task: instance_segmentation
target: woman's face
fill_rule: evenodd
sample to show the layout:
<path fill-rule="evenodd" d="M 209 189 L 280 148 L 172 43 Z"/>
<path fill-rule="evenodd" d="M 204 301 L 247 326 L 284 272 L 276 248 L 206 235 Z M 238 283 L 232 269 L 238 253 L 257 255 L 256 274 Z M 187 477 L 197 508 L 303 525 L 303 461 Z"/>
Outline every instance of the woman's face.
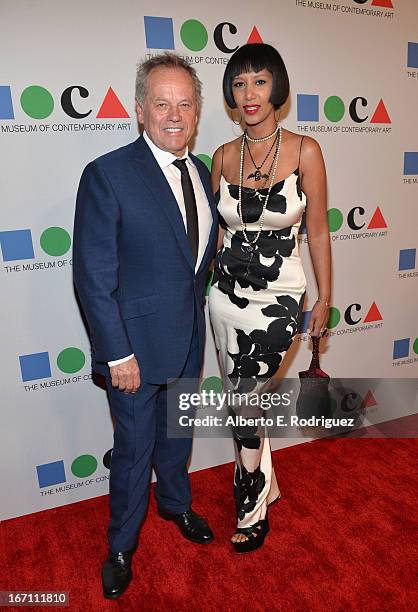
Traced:
<path fill-rule="evenodd" d="M 238 109 L 246 123 L 250 125 L 255 125 L 274 115 L 274 107 L 270 100 L 273 82 L 272 75 L 266 68 L 256 73 L 254 72 L 242 73 L 234 78 L 232 84 L 232 88 L 234 99 Z"/>

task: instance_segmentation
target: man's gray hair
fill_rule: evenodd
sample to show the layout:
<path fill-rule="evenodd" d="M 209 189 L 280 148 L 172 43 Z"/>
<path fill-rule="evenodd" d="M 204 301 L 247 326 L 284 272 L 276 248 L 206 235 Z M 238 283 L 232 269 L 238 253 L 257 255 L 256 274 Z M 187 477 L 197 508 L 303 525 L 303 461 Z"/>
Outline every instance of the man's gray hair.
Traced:
<path fill-rule="evenodd" d="M 137 67 L 135 90 L 135 97 L 140 106 L 143 107 L 147 90 L 148 77 L 152 70 L 163 67 L 173 69 L 180 68 L 185 70 L 191 76 L 194 86 L 197 105 L 199 109 L 202 102 L 202 84 L 195 70 L 188 61 L 176 54 L 171 52 L 167 52 L 154 56 L 147 60 L 140 62 Z"/>

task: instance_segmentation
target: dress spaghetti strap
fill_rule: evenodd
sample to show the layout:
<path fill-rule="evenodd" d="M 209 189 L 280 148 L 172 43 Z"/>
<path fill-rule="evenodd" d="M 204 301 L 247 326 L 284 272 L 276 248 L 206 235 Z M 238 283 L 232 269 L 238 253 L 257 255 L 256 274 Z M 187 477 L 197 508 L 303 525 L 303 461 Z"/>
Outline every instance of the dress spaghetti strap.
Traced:
<path fill-rule="evenodd" d="M 221 166 L 221 170 L 220 175 L 224 174 L 223 173 L 223 167 L 224 151 L 224 144 L 222 145 L 222 149 Z"/>
<path fill-rule="evenodd" d="M 300 162 L 301 152 L 303 140 L 305 136 L 303 135 L 300 142 L 300 147 L 298 163 L 298 168 L 299 170 Z"/>

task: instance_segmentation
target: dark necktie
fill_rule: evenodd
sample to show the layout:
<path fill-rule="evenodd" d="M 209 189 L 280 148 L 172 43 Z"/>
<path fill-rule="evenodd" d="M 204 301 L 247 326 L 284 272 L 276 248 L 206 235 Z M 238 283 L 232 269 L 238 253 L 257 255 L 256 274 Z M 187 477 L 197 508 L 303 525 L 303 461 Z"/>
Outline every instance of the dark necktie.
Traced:
<path fill-rule="evenodd" d="M 181 182 L 184 199 L 186 213 L 187 235 L 193 258 L 195 264 L 197 260 L 199 242 L 198 219 L 195 195 L 192 183 L 186 163 L 186 159 L 178 159 L 172 163 L 181 171 Z"/>

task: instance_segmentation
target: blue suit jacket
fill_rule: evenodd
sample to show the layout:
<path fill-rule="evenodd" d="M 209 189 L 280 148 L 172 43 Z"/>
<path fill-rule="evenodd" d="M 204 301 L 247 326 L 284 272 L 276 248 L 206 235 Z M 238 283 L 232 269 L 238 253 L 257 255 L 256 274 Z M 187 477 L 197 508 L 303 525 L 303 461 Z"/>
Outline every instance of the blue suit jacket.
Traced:
<path fill-rule="evenodd" d="M 204 294 L 208 266 L 215 253 L 217 236 L 216 211 L 207 168 L 199 159 L 191 155 L 200 175 L 212 212 L 213 222 L 205 254 L 196 274 L 182 217 L 177 202 L 165 177 L 144 139 L 140 136 L 136 141 L 101 157 L 87 165 L 83 173 L 78 190 L 74 230 L 73 253 L 74 282 L 90 329 L 92 345 L 92 366 L 94 370 L 105 375 L 109 373 L 107 362 L 134 353 L 139 362 L 142 379 L 149 383 L 164 384 L 169 379 L 180 375 L 188 355 L 196 313 L 199 341 L 200 357 L 202 363 L 205 337 Z"/>

